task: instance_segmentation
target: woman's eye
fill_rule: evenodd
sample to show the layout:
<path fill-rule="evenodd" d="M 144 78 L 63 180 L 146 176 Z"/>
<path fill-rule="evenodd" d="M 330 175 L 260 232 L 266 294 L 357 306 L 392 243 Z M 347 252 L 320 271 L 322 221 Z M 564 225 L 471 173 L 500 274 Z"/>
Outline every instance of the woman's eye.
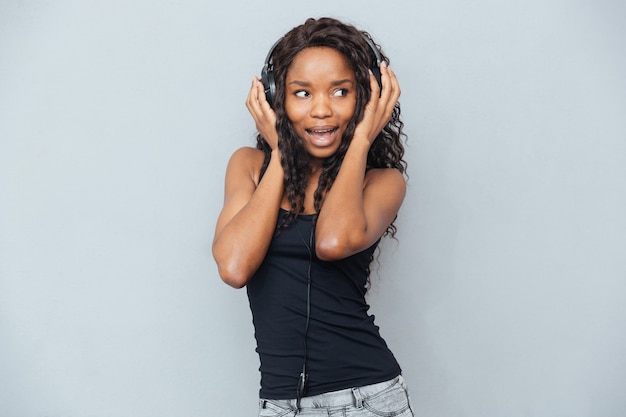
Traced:
<path fill-rule="evenodd" d="M 298 97 L 305 98 L 309 95 L 307 91 L 301 90 L 297 91 L 296 90 L 295 95 Z"/>
<path fill-rule="evenodd" d="M 342 88 L 337 90 L 336 90 L 333 95 L 339 97 L 343 97 L 347 95 L 348 93 L 348 89 L 344 88 Z"/>

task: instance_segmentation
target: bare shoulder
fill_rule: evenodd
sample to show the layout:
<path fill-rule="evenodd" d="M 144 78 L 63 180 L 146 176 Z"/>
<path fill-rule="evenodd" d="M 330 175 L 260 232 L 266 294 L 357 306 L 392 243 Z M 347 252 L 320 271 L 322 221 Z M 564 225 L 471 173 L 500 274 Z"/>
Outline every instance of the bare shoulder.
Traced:
<path fill-rule="evenodd" d="M 372 187 L 379 188 L 379 187 L 386 188 L 390 188 L 403 194 L 406 189 L 406 178 L 400 171 L 394 168 L 375 168 L 367 171 L 365 177 L 364 188 L 368 188 Z"/>
<path fill-rule="evenodd" d="M 258 184 L 259 173 L 264 160 L 264 153 L 260 150 L 250 147 L 243 147 L 236 150 L 231 157 L 228 164 L 228 171 L 227 175 L 233 175 L 240 176 L 244 175 L 249 177 L 253 180 L 255 184 Z"/>
<path fill-rule="evenodd" d="M 251 147 L 241 147 L 234 152 L 231 157 L 231 162 L 247 164 L 262 163 L 264 158 L 264 154 L 261 150 Z"/>

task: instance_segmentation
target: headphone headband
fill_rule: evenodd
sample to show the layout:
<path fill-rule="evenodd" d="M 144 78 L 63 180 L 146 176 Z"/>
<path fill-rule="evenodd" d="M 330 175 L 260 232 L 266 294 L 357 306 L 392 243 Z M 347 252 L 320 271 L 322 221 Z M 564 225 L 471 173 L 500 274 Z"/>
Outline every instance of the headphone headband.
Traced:
<path fill-rule="evenodd" d="M 266 57 L 261 73 L 261 81 L 263 85 L 267 101 L 273 108 L 274 99 L 276 95 L 276 86 L 274 76 L 272 59 L 273 53 L 277 46 L 283 39 L 281 36 L 271 47 Z M 370 67 L 370 68 L 376 79 L 380 89 L 382 89 L 382 84 L 381 80 L 380 67 L 383 61 L 382 56 L 372 40 L 365 34 L 362 34 L 363 39 L 366 41 L 375 58 Z"/>

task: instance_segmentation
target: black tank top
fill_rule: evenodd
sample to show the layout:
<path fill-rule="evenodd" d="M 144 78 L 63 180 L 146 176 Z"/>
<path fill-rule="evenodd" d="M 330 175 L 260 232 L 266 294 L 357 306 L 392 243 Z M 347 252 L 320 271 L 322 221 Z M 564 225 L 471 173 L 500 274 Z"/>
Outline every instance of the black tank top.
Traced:
<path fill-rule="evenodd" d="M 314 254 L 313 215 L 301 215 L 292 224 L 282 230 L 273 238 L 264 262 L 246 286 L 254 325 L 260 362 L 261 382 L 260 397 L 268 399 L 292 399 L 296 397 L 296 389 L 304 358 L 304 340 L 307 311 L 307 273 L 310 261 L 308 245 L 311 250 L 311 272 L 310 319 L 307 337 L 307 365 L 308 381 L 305 395 L 310 396 L 337 390 L 381 382 L 393 378 L 401 373 L 398 363 L 380 335 L 373 316 L 368 314 L 369 306 L 365 299 L 366 286 L 369 267 L 376 244 L 360 253 L 338 261 L 327 262 L 318 259 Z"/>

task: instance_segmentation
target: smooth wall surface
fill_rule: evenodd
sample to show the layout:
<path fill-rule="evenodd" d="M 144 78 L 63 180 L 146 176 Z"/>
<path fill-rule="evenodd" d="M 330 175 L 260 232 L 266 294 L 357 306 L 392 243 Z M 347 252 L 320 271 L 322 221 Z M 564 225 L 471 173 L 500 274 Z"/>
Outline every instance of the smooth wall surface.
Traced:
<path fill-rule="evenodd" d="M 209 250 L 214 223 L 221 205 L 224 169 L 231 153 L 240 146 L 253 145 L 254 125 L 243 104 L 253 75 L 259 73 L 268 49 L 279 36 L 309 16 L 335 16 L 371 32 L 389 56 L 403 88 L 401 103 L 408 136 L 409 191 L 398 221 L 398 240 L 384 243 L 370 298 L 381 331 L 403 366 L 417 416 L 448 417 L 584 416 L 617 417 L 626 411 L 626 187 L 626 8 L 622 1 L 425 1 L 212 2 L 196 0 L 76 1 L 0 1 L 0 415 L 8 417 L 85 417 L 256 416 L 259 375 L 247 295 L 220 282 Z"/>

